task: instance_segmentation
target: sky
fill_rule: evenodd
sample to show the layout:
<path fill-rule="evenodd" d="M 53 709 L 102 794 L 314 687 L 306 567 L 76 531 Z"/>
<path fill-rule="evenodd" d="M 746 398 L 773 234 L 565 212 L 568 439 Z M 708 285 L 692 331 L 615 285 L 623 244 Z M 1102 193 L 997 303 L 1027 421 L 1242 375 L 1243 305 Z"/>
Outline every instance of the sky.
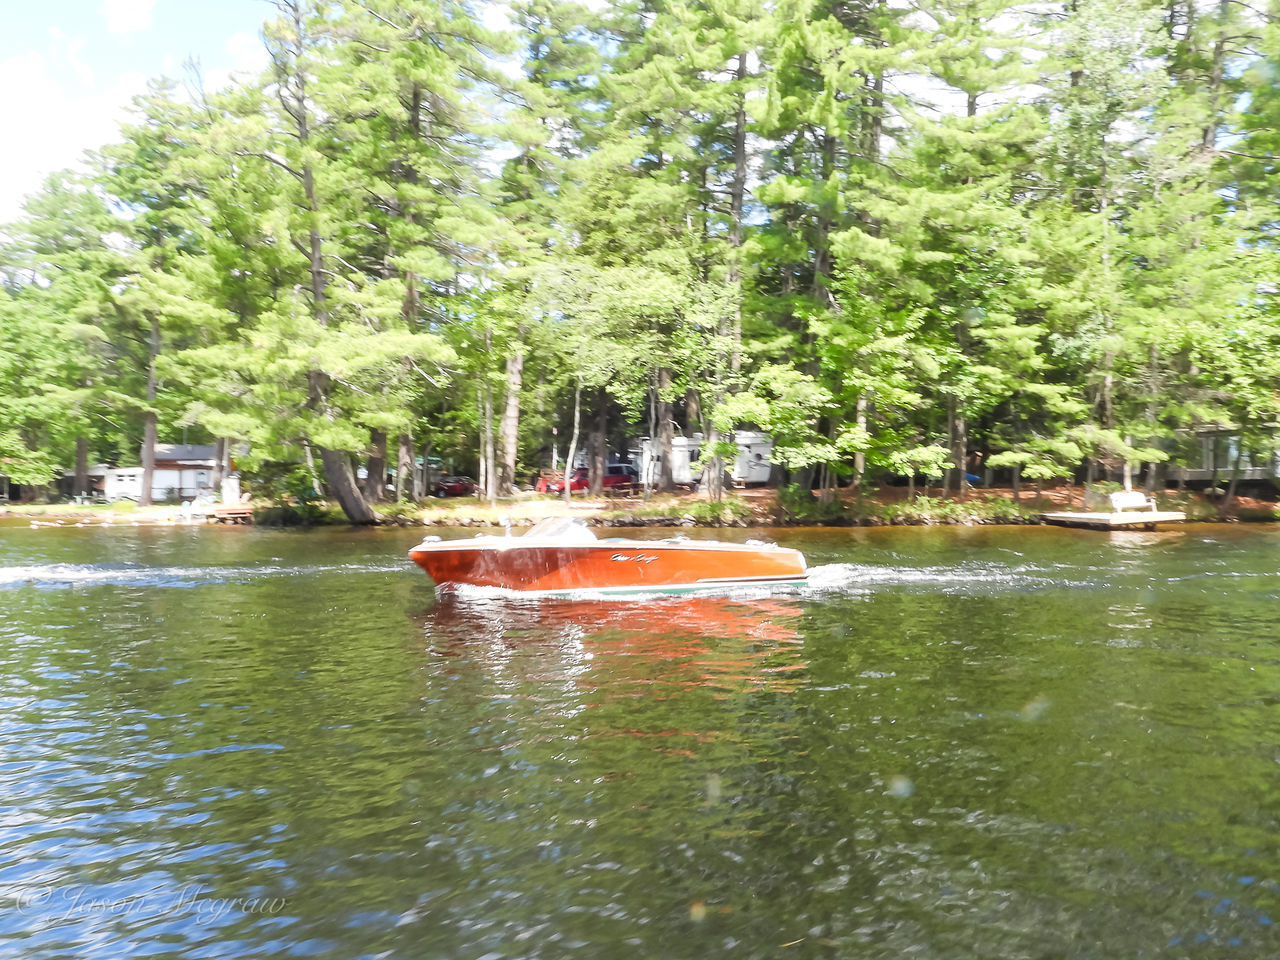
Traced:
<path fill-rule="evenodd" d="M 85 151 L 113 142 L 133 97 L 145 91 L 148 80 L 163 76 L 184 80 L 184 63 L 194 59 L 199 65 L 207 90 L 222 87 L 233 73 L 255 72 L 266 64 L 259 28 L 273 10 L 267 0 L 0 0 L 4 26 L 0 33 L 0 101 L 6 143 L 0 151 L 0 225 L 21 216 L 23 198 L 39 189 L 47 174 L 76 165 Z"/>

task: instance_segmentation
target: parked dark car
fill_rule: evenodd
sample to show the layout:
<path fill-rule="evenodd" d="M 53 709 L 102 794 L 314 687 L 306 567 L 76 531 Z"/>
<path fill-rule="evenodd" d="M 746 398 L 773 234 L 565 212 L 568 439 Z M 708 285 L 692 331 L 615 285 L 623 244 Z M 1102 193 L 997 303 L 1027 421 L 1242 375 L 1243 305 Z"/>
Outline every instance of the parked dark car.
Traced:
<path fill-rule="evenodd" d="M 476 491 L 476 481 L 464 476 L 446 476 L 441 478 L 434 484 L 433 492 L 436 497 L 461 496 L 472 494 Z"/>
<path fill-rule="evenodd" d="M 602 479 L 602 484 L 605 489 L 638 483 L 638 474 L 633 466 L 626 464 L 608 466 L 605 475 Z M 580 468 L 574 471 L 571 480 L 571 491 L 587 490 L 588 486 L 588 469 Z M 554 494 L 562 493 L 564 489 L 564 480 L 548 480 L 545 484 L 545 491 Z"/>

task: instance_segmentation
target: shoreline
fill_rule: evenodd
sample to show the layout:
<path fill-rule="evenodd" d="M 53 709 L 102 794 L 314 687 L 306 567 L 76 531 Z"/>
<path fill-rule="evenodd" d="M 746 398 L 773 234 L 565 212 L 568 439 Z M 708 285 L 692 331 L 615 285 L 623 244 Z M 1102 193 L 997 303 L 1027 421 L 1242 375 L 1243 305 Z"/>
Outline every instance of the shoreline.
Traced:
<path fill-rule="evenodd" d="M 1038 496 L 1024 492 L 1016 503 L 1008 489 L 973 490 L 964 498 L 919 496 L 909 499 L 902 488 L 886 487 L 842 497 L 829 503 L 796 498 L 767 487 L 732 491 L 717 505 L 692 493 L 654 495 L 648 502 L 635 498 L 575 497 L 569 504 L 558 498 L 528 494 L 493 504 L 470 497 L 428 501 L 424 504 L 377 505 L 380 526 L 502 527 L 504 518 L 516 529 L 553 516 L 577 516 L 590 526 L 624 528 L 655 527 L 825 527 L 1044 525 L 1043 513 L 1086 510 L 1087 494 L 1079 485 L 1048 488 Z M 11 504 L 0 508 L 0 524 L 63 527 L 183 525 L 213 523 L 213 517 L 184 515 L 181 505 L 168 504 L 140 507 L 133 504 Z M 1280 521 L 1280 503 L 1239 496 L 1225 515 L 1214 498 L 1201 493 L 1158 494 L 1162 509 L 1184 511 L 1187 523 L 1264 523 Z M 254 509 L 254 526 L 342 525 L 347 522 L 334 505 L 314 506 L 303 512 L 288 504 L 262 501 L 246 504 Z"/>

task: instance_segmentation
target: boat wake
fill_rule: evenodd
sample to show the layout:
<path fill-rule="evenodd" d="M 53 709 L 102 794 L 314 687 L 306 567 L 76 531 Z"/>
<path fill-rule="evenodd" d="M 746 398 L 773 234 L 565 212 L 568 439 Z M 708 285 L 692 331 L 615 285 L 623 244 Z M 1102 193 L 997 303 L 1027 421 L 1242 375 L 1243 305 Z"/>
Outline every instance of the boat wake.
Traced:
<path fill-rule="evenodd" d="M 802 595 L 814 595 L 873 593 L 890 588 L 923 589 L 932 593 L 957 594 L 1025 592 L 1048 589 L 1079 588 L 1096 588 L 1099 584 L 1091 580 L 1063 576 L 1062 572 L 1024 566 L 1013 567 L 984 563 L 938 566 L 914 567 L 833 563 L 810 568 L 808 581 L 801 591 Z"/>
<path fill-rule="evenodd" d="M 303 577 L 333 573 L 388 573 L 405 571 L 405 564 L 399 560 L 373 563 L 294 565 L 274 563 L 228 566 L 152 566 L 128 563 L 70 564 L 64 563 L 26 565 L 0 568 L 0 589 L 89 587 L 102 586 L 193 587 L 217 584 L 240 584 L 280 577 Z"/>
<path fill-rule="evenodd" d="M 1097 581 L 1062 575 L 1065 571 L 987 564 L 917 567 L 833 563 L 809 567 L 807 583 L 801 584 L 742 584 L 696 590 L 697 595 L 747 601 L 759 600 L 777 596 L 801 598 L 867 594 L 896 589 L 917 589 L 935 593 L 966 595 L 1077 588 L 1092 589 L 1101 585 Z M 536 603 L 545 599 L 646 603 L 675 595 L 677 591 L 660 589 L 625 594 L 586 589 L 543 595 L 504 588 L 459 585 L 443 595 L 465 602 Z"/>
<path fill-rule="evenodd" d="M 1096 589 L 1106 586 L 1108 579 L 1086 576 L 1081 568 L 1053 569 L 984 563 L 919 567 L 842 563 L 811 566 L 806 584 L 736 584 L 696 591 L 701 595 L 749 601 L 781 596 L 797 598 L 868 594 L 888 590 L 927 590 L 934 593 L 985 594 L 1073 588 Z M 0 589 L 135 586 L 186 588 L 219 584 L 242 584 L 282 577 L 302 578 L 337 573 L 351 575 L 411 572 L 412 567 L 397 559 L 337 564 L 290 564 L 270 561 L 262 564 L 153 566 L 128 562 L 81 564 L 59 563 L 0 567 Z M 535 602 L 548 597 L 502 588 L 459 585 L 449 596 L 466 602 Z M 585 589 L 556 594 L 557 599 L 645 603 L 670 594 L 660 590 L 627 594 Z"/>

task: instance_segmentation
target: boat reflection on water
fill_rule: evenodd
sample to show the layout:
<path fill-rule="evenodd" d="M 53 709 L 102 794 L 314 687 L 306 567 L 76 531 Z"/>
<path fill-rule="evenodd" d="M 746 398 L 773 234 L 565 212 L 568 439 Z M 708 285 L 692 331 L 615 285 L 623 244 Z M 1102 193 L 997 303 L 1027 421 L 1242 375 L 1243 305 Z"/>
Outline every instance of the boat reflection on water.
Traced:
<path fill-rule="evenodd" d="M 420 618 L 430 654 L 443 662 L 443 668 L 464 671 L 478 667 L 493 678 L 539 683 L 571 682 L 575 687 L 607 687 L 614 694 L 635 694 L 635 686 L 706 686 L 727 691 L 766 688 L 780 691 L 792 688 L 805 665 L 797 625 L 803 609 L 797 599 L 785 597 L 752 598 L 688 596 L 634 600 L 526 600 L 519 598 L 460 598 L 444 595 Z"/>

